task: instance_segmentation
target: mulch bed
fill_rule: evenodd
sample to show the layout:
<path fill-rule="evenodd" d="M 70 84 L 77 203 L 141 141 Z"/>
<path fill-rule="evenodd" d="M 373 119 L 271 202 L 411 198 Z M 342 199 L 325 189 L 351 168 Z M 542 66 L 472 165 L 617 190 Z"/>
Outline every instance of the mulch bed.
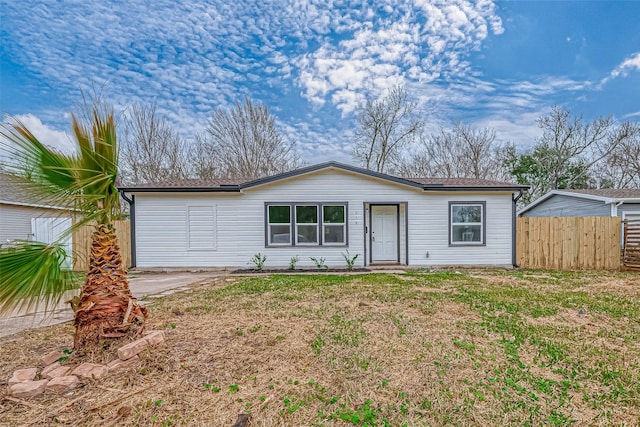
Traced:
<path fill-rule="evenodd" d="M 231 271 L 231 274 L 288 274 L 311 273 L 350 273 L 365 272 L 369 272 L 372 270 L 365 268 L 354 268 L 350 270 L 343 268 L 337 268 L 323 269 L 311 268 L 307 269 L 301 268 L 297 268 L 293 270 L 287 269 L 265 269 L 261 270 L 253 269 L 239 269 Z"/>

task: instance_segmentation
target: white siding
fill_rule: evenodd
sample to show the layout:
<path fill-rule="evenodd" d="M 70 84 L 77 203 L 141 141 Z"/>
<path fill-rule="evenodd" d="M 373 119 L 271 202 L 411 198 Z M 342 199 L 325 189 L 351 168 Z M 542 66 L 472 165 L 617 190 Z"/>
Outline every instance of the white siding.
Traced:
<path fill-rule="evenodd" d="M 52 218 L 60 216 L 61 211 L 52 209 L 38 208 L 25 206 L 5 204 L 0 204 L 0 243 L 4 243 L 8 240 L 28 240 L 33 239 L 32 218 Z"/>
<path fill-rule="evenodd" d="M 292 255 L 301 257 L 298 266 L 314 266 L 308 257 L 326 257 L 326 264 L 332 266 L 345 266 L 342 253 L 347 247 L 312 246 L 280 247 L 265 247 L 265 203 L 284 202 L 348 202 L 348 249 L 351 255 L 360 254 L 357 260 L 358 265 L 363 265 L 365 248 L 365 203 L 407 203 L 409 247 L 409 266 L 449 265 L 511 265 L 512 229 L 511 193 L 480 193 L 441 192 L 425 193 L 420 190 L 340 170 L 329 169 L 249 189 L 242 193 L 136 193 L 136 250 L 138 267 L 246 267 L 250 258 L 258 252 L 267 256 L 266 267 L 287 266 Z M 486 247 L 450 247 L 448 243 L 448 201 L 485 201 L 487 212 L 487 230 Z M 188 233 L 188 206 L 202 206 L 215 205 L 215 250 L 189 250 Z M 405 262 L 404 208 L 401 207 L 401 262 Z"/>
<path fill-rule="evenodd" d="M 187 210 L 188 214 L 187 218 L 188 224 L 188 250 L 216 250 L 216 228 L 215 205 L 188 205 Z"/>

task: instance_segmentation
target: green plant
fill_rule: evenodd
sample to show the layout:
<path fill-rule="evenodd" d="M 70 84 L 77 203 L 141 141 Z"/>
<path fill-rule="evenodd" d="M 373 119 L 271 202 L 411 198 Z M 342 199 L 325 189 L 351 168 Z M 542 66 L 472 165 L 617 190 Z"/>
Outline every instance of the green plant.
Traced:
<path fill-rule="evenodd" d="M 103 336 L 130 328 L 134 331 L 142 329 L 147 312 L 133 300 L 121 297 L 131 293 L 116 238 L 114 221 L 121 218 L 120 194 L 116 185 L 118 173 L 118 152 L 116 121 L 113 108 L 96 99 L 86 104 L 81 116 L 71 115 L 72 134 L 75 141 L 75 149 L 63 152 L 42 143 L 18 119 L 10 119 L 0 124 L 0 146 L 3 153 L 0 168 L 11 173 L 12 182 L 24 189 L 25 202 L 37 205 L 56 206 L 74 211 L 75 221 L 56 242 L 19 241 L 10 247 L 0 247 L 0 311 L 5 312 L 18 308 L 28 308 L 43 302 L 43 307 L 52 308 L 60 302 L 65 292 L 75 287 L 77 276 L 70 271 L 65 261 L 70 254 L 65 252 L 63 240 L 82 227 L 91 223 L 95 224 L 90 246 L 94 249 L 90 257 L 79 305 L 82 309 L 75 311 L 74 350 L 99 350 Z"/>
<path fill-rule="evenodd" d="M 297 255 L 290 258 L 288 270 L 295 270 L 296 264 L 298 263 L 299 259 L 299 258 Z"/>
<path fill-rule="evenodd" d="M 317 269 L 323 269 L 327 270 L 329 268 L 325 263 L 326 258 L 324 257 L 310 257 L 310 258 L 314 263 L 316 265 Z"/>
<path fill-rule="evenodd" d="M 355 263 L 355 262 L 359 255 L 360 254 L 355 254 L 355 256 L 351 256 L 348 250 L 346 250 L 346 253 L 342 253 L 343 256 L 347 265 L 347 270 L 352 271 Z"/>
<path fill-rule="evenodd" d="M 267 258 L 266 255 L 262 255 L 261 253 L 257 253 L 249 260 L 248 264 L 250 264 L 254 265 L 256 270 L 261 271 L 262 271 Z"/>

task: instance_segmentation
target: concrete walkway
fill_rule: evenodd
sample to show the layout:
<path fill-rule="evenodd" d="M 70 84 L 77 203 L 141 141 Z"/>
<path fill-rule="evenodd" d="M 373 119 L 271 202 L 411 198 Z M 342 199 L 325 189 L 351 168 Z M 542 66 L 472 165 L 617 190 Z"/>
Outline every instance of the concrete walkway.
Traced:
<path fill-rule="evenodd" d="M 163 296 L 178 291 L 186 290 L 189 286 L 218 278 L 224 274 L 220 272 L 200 272 L 196 273 L 184 272 L 169 272 L 165 273 L 131 273 L 129 277 L 131 291 L 134 297 L 144 304 L 144 298 L 154 296 Z M 73 312 L 68 304 L 62 302 L 57 308 L 49 312 L 37 311 L 26 314 L 15 313 L 5 318 L 0 318 L 0 338 L 8 337 L 24 330 L 44 327 L 62 323 L 73 320 Z"/>

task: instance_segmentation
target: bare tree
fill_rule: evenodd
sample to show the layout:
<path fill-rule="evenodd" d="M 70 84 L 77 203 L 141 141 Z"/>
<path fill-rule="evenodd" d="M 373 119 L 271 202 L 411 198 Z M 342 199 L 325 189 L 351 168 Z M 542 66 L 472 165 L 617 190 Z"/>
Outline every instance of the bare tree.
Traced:
<path fill-rule="evenodd" d="M 214 153 L 214 147 L 207 139 L 206 135 L 197 134 L 190 145 L 189 155 L 189 159 L 191 174 L 193 177 L 205 180 L 209 180 L 218 177 L 220 174 L 220 165 Z"/>
<path fill-rule="evenodd" d="M 424 123 L 416 117 L 417 102 L 411 100 L 403 86 L 395 86 L 389 90 L 386 96 L 376 101 L 369 100 L 358 112 L 357 127 L 353 152 L 354 158 L 360 162 L 364 168 L 380 172 L 392 172 L 400 166 L 403 149 L 421 133 Z"/>
<path fill-rule="evenodd" d="M 633 135 L 633 126 L 627 122 L 617 127 L 611 117 L 599 117 L 590 122 L 585 122 L 581 115 L 573 118 L 569 110 L 553 106 L 551 113 L 538 119 L 538 126 L 544 131 L 536 147 L 538 151 L 545 154 L 543 162 L 540 166 L 549 179 L 549 189 L 566 188 L 575 188 L 576 183 L 584 180 L 592 170 L 593 166 L 600 162 L 616 150 L 619 145 Z M 569 174 L 568 171 L 577 161 L 582 165 L 580 172 Z"/>
<path fill-rule="evenodd" d="M 237 103 L 229 110 L 219 108 L 214 111 L 208 125 L 204 143 L 202 147 L 205 153 L 215 157 L 219 175 L 234 178 L 257 178 L 287 171 L 297 168 L 302 164 L 295 150 L 295 144 L 286 140 L 277 130 L 275 117 L 271 115 L 266 105 L 254 103 L 246 95 L 243 103 Z"/>
<path fill-rule="evenodd" d="M 138 183 L 154 181 L 161 179 L 179 179 L 187 177 L 189 168 L 186 148 L 181 138 L 164 119 L 157 114 L 156 103 L 150 105 L 136 104 L 127 110 L 124 117 L 124 141 L 121 147 L 120 155 L 121 175 L 123 181 L 129 183 Z"/>
<path fill-rule="evenodd" d="M 476 128 L 457 122 L 450 131 L 441 128 L 438 134 L 426 136 L 421 141 L 421 148 L 417 150 L 401 168 L 402 175 L 410 177 L 455 177 L 506 180 L 510 178 L 508 171 L 504 166 L 504 159 L 509 146 L 497 143 L 495 130 L 487 128 Z"/>
<path fill-rule="evenodd" d="M 582 116 L 572 117 L 569 110 L 553 107 L 551 113 L 538 119 L 538 124 L 543 133 L 532 150 L 520 153 L 513 153 L 507 164 L 518 183 L 530 185 L 530 189 L 522 200 L 526 203 L 554 189 L 576 189 L 603 186 L 622 185 L 629 174 L 631 163 L 627 163 L 626 156 L 633 155 L 633 139 L 637 133 L 637 126 L 628 122 L 617 125 L 611 117 L 599 117 L 590 122 L 583 120 Z M 630 175 L 625 181 L 632 182 Z"/>
<path fill-rule="evenodd" d="M 629 137 L 622 140 L 607 156 L 597 169 L 596 175 L 599 187 L 610 188 L 640 188 L 640 124 L 635 124 L 627 123 L 629 131 Z"/>

